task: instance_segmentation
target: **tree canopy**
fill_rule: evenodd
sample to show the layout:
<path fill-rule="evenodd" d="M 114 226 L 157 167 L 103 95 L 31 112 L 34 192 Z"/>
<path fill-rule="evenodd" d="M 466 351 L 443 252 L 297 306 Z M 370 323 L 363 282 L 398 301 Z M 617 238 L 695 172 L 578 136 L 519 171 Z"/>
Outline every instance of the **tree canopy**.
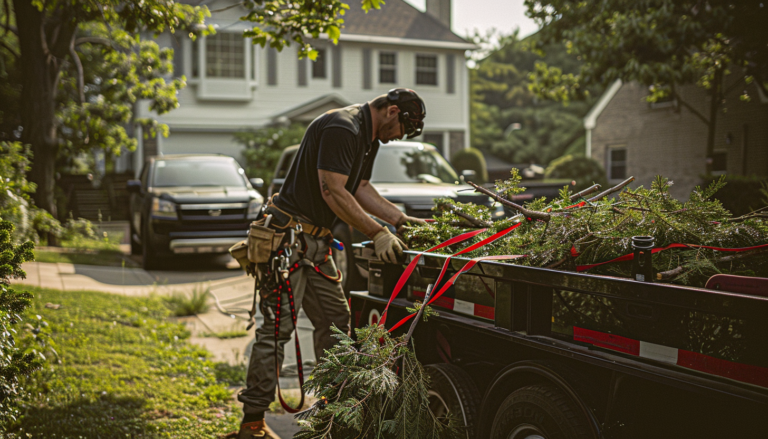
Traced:
<path fill-rule="evenodd" d="M 707 155 L 710 170 L 714 143 L 714 131 L 717 115 L 727 94 L 724 88 L 724 78 L 732 73 L 744 78 L 735 85 L 742 88 L 741 99 L 747 100 L 751 98 L 747 85 L 754 84 L 765 91 L 768 80 L 768 29 L 765 25 L 768 14 L 768 3 L 761 0 L 642 0 L 638 1 L 604 0 L 593 2 L 575 2 L 567 0 L 526 0 L 527 14 L 543 27 L 536 47 L 543 49 L 546 44 L 563 42 L 570 53 L 583 62 L 579 71 L 567 74 L 546 63 L 538 63 L 532 75 L 533 90 L 540 96 L 558 99 L 566 99 L 582 95 L 588 86 L 595 84 L 607 85 L 617 79 L 635 81 L 649 86 L 649 101 L 672 97 L 698 117 L 710 128 Z M 710 109 L 703 112 L 684 101 L 676 91 L 676 86 L 695 83 L 710 93 Z"/>
<path fill-rule="evenodd" d="M 594 103 L 594 98 L 602 92 L 602 86 L 593 87 L 592 92 L 583 99 L 563 103 L 542 99 L 529 89 L 529 77 L 538 62 L 545 62 L 566 74 L 576 74 L 582 64 L 574 55 L 569 55 L 562 44 L 545 44 L 545 51 L 534 50 L 538 45 L 538 34 L 521 40 L 516 32 L 499 38 L 498 43 L 490 48 L 487 55 L 477 62 L 475 68 L 470 71 L 471 94 L 471 118 L 472 146 L 514 163 L 535 163 L 545 165 L 567 153 L 584 154 L 584 131 L 582 119 Z M 482 44 L 481 37 L 475 40 Z"/>

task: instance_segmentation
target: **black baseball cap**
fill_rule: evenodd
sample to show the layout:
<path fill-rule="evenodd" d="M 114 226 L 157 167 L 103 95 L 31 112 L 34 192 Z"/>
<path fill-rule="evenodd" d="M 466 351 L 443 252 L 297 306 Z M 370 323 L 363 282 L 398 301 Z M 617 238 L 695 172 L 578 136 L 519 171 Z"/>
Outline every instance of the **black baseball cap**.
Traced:
<path fill-rule="evenodd" d="M 424 125 L 423 120 L 426 115 L 426 108 L 423 101 L 416 92 L 410 89 L 400 88 L 396 88 L 388 91 L 387 98 L 389 103 L 397 106 L 400 110 L 399 115 L 399 121 L 403 126 L 408 139 L 411 139 L 418 136 L 422 133 Z"/>

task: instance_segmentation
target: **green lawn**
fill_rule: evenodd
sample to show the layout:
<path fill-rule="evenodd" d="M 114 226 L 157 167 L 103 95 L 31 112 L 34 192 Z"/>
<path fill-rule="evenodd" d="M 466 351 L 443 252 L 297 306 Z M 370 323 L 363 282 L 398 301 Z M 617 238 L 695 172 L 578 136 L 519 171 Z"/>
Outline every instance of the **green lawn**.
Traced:
<path fill-rule="evenodd" d="M 220 365 L 213 364 L 207 351 L 189 344 L 185 339 L 190 335 L 183 326 L 165 321 L 170 312 L 159 298 L 134 298 L 95 292 L 65 292 L 47 289 L 31 289 L 36 298 L 25 319 L 36 319 L 37 314 L 49 323 L 57 354 L 48 351 L 49 364 L 30 379 L 26 386 L 33 396 L 24 406 L 20 429 L 35 438 L 212 438 L 239 425 L 240 407 L 232 398 L 232 390 L 227 388 L 243 371 Z M 45 303 L 61 304 L 58 310 L 46 308 Z"/>
<path fill-rule="evenodd" d="M 138 267 L 138 264 L 119 251 L 111 251 L 111 250 L 92 252 L 61 252 L 45 251 L 35 251 L 35 262 L 43 262 L 56 263 L 60 262 L 76 264 L 110 266 L 132 268 Z"/>

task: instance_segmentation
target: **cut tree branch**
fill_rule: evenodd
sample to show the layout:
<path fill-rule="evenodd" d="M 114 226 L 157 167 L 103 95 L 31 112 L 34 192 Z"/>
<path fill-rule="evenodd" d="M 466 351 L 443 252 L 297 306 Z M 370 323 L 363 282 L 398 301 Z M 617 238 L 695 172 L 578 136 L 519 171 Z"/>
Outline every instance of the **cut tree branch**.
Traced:
<path fill-rule="evenodd" d="M 595 184 L 577 193 L 570 196 L 570 201 L 575 201 L 585 196 L 595 192 L 601 188 L 600 184 Z"/>
<path fill-rule="evenodd" d="M 475 226 L 479 228 L 483 228 L 490 227 L 492 224 L 475 218 L 472 216 L 463 212 L 457 211 L 459 210 L 451 211 L 449 210 L 448 205 L 443 204 L 438 207 L 442 211 L 452 213 L 469 222 L 473 226 Z"/>
<path fill-rule="evenodd" d="M 593 202 L 603 198 L 613 193 L 617 192 L 621 190 L 635 179 L 633 176 L 615 186 L 601 193 L 596 196 L 589 199 L 588 202 Z"/>
<path fill-rule="evenodd" d="M 482 193 L 505 205 L 518 211 L 528 218 L 549 222 L 552 216 L 548 213 L 530 210 L 523 207 L 500 196 L 494 192 L 480 186 L 470 181 L 466 182 L 475 188 L 476 192 Z"/>

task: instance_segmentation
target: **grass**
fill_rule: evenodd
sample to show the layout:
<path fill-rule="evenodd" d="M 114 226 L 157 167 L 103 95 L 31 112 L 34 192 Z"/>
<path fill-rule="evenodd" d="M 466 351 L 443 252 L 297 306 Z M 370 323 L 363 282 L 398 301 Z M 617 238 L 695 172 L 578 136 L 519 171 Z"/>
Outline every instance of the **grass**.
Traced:
<path fill-rule="evenodd" d="M 207 287 L 204 288 L 196 284 L 190 296 L 183 292 L 175 292 L 170 296 L 162 298 L 167 306 L 175 316 L 180 317 L 189 316 L 206 313 L 211 306 L 208 302 L 210 289 Z"/>
<path fill-rule="evenodd" d="M 14 431 L 23 437 L 68 438 L 211 438 L 238 426 L 241 406 L 233 400 L 231 390 L 226 387 L 238 371 L 218 371 L 208 352 L 187 342 L 188 332 L 182 325 L 168 322 L 169 311 L 160 298 L 137 298 L 94 292 L 67 292 L 38 288 L 29 290 L 36 296 L 26 318 L 35 319 L 38 314 L 48 322 L 56 352 L 46 352 L 50 364 L 30 378 L 25 386 L 31 395 L 23 404 L 23 416 Z M 58 310 L 45 308 L 46 303 L 61 304 Z"/>
<path fill-rule="evenodd" d="M 61 262 L 65 263 L 89 265 L 109 266 L 118 267 L 134 268 L 139 266 L 139 264 L 125 256 L 122 252 L 116 251 L 103 251 L 83 253 L 37 250 L 35 253 L 35 262 L 41 262 L 56 263 Z"/>

